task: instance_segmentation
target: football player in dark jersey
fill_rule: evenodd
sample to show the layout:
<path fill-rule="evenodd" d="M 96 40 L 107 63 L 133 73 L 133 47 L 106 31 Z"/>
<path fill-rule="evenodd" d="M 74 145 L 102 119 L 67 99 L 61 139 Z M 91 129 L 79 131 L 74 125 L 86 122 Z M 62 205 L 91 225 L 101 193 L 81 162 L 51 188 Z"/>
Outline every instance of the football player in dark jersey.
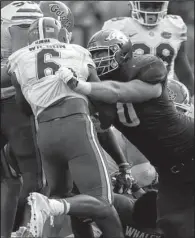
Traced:
<path fill-rule="evenodd" d="M 137 199 L 133 199 L 131 196 L 125 195 L 114 194 L 114 205 L 119 215 L 123 228 L 124 234 L 126 238 L 134 238 L 138 237 L 149 238 L 162 238 L 164 237 L 160 229 L 156 228 L 156 221 L 157 217 L 156 202 L 157 192 L 153 190 L 151 190 L 144 194 L 140 197 Z"/>
<path fill-rule="evenodd" d="M 132 57 L 132 46 L 130 41 L 121 31 L 112 30 L 102 30 L 93 35 L 88 44 L 88 48 L 91 53 L 97 68 L 97 75 L 95 69 L 93 70 L 94 78 L 100 78 L 103 82 L 90 83 L 81 81 L 74 76 L 67 78 L 63 71 L 67 71 L 67 69 L 62 70 L 63 80 L 69 87 L 77 92 L 82 93 L 93 99 L 109 103 L 116 103 L 116 110 L 113 114 L 113 123 L 116 128 L 123 133 L 125 137 L 139 149 L 153 165 L 157 167 L 160 179 L 159 184 L 159 191 L 157 201 L 158 221 L 158 225 L 163 231 L 167 238 L 190 238 L 194 237 L 193 186 L 194 125 L 193 119 L 178 113 L 172 101 L 169 100 L 167 88 L 167 71 L 165 66 L 159 58 L 151 55 L 147 55 Z"/>

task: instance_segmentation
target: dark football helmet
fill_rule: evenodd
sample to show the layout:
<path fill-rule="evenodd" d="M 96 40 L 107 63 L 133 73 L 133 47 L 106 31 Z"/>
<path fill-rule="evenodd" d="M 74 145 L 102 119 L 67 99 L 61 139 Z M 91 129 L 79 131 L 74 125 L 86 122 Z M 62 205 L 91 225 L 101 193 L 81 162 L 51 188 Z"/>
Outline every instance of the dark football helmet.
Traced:
<path fill-rule="evenodd" d="M 63 42 L 68 43 L 71 41 L 73 28 L 74 26 L 74 17 L 71 11 L 63 2 L 59 1 L 40 1 L 39 5 L 41 10 L 43 13 L 44 17 L 51 17 L 55 19 L 60 21 L 62 26 L 59 36 L 59 41 Z"/>
<path fill-rule="evenodd" d="M 58 39 L 59 33 L 61 29 L 61 25 L 60 21 L 50 17 L 43 17 L 34 21 L 31 25 L 28 32 L 28 38 L 29 44 L 33 43 L 33 42 L 38 40 L 42 40 L 46 38 L 51 38 Z"/>
<path fill-rule="evenodd" d="M 95 64 L 96 64 L 98 76 L 101 76 L 113 71 L 119 68 L 119 66 L 128 60 L 132 58 L 132 45 L 130 41 L 125 35 L 125 34 L 120 31 L 113 29 L 109 29 L 105 30 L 101 30 L 94 34 L 89 41 L 88 45 L 88 49 L 92 55 Z"/>
<path fill-rule="evenodd" d="M 188 90 L 185 85 L 178 81 L 174 80 L 168 80 L 167 86 L 169 95 L 169 99 L 173 101 L 177 110 L 182 113 L 190 117 L 194 117 L 194 106 L 191 102 L 190 99 L 190 95 Z"/>
<path fill-rule="evenodd" d="M 168 7 L 169 1 L 145 1 L 129 1 L 130 10 L 131 14 L 131 17 L 137 21 L 141 24 L 149 27 L 156 26 L 167 14 Z"/>

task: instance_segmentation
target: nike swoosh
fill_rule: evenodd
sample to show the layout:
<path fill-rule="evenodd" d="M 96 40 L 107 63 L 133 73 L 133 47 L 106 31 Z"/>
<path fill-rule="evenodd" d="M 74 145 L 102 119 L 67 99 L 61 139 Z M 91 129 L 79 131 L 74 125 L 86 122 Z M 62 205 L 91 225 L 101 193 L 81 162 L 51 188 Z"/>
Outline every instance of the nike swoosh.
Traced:
<path fill-rule="evenodd" d="M 133 37 L 133 36 L 138 34 L 139 33 L 135 33 L 130 35 L 129 36 L 129 37 Z"/>

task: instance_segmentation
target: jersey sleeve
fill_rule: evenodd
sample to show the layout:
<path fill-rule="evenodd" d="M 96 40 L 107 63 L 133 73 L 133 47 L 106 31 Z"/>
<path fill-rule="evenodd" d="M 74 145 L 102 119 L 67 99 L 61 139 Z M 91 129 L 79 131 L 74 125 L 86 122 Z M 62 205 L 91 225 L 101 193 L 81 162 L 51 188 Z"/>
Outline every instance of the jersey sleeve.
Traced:
<path fill-rule="evenodd" d="M 19 50 L 14 53 L 9 57 L 7 62 L 8 74 L 10 74 L 14 73 L 17 67 L 17 66 L 19 59 L 23 53 L 25 51 L 22 49 L 20 50 Z"/>
<path fill-rule="evenodd" d="M 144 61 L 139 74 L 139 79 L 144 82 L 151 83 L 149 84 L 154 84 L 161 83 L 165 81 L 167 76 L 167 70 L 165 65 L 161 59 L 154 56 L 148 55 L 150 56 L 145 55 Z"/>
<path fill-rule="evenodd" d="M 168 18 L 172 25 L 175 29 L 178 35 L 178 38 L 181 42 L 186 41 L 187 41 L 187 27 L 185 23 L 181 17 L 182 16 L 174 15 L 167 15 Z"/>
<path fill-rule="evenodd" d="M 92 68 L 96 69 L 96 66 L 92 58 L 92 57 L 91 53 L 87 50 L 86 49 L 85 55 L 85 59 L 83 60 L 85 60 L 88 67 L 92 67 Z"/>

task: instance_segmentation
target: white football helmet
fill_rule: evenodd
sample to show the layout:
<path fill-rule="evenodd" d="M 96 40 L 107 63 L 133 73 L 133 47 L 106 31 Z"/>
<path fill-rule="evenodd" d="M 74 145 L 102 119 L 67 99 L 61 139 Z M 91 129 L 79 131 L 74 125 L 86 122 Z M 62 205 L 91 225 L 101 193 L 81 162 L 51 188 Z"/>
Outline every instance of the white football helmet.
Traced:
<path fill-rule="evenodd" d="M 39 18 L 43 17 L 43 14 L 38 4 L 32 1 L 14 1 L 12 2 L 1 9 L 1 22 L 4 23 L 8 23 L 12 25 L 29 24 L 30 24 L 38 18 Z"/>
<path fill-rule="evenodd" d="M 194 105 L 191 103 L 189 91 L 188 90 L 184 84 L 176 80 L 168 80 L 167 86 L 169 95 L 169 99 L 174 102 L 175 105 L 178 111 L 190 117 L 194 118 Z"/>
<path fill-rule="evenodd" d="M 169 1 L 154 1 L 156 2 L 148 1 L 129 1 L 129 4 L 131 13 L 131 17 L 137 21 L 142 25 L 152 27 L 157 25 L 167 14 L 168 7 Z"/>

